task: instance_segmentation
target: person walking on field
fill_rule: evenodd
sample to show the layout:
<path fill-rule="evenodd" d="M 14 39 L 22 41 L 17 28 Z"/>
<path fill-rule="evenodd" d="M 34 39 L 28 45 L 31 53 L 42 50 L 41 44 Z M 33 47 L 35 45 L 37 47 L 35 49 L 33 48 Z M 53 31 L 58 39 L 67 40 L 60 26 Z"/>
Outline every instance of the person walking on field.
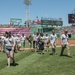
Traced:
<path fill-rule="evenodd" d="M 2 39 L 0 35 L 0 37 L 0 52 L 4 52 L 3 51 Z"/>
<path fill-rule="evenodd" d="M 52 30 L 52 32 L 50 36 L 50 40 L 52 51 L 51 55 L 55 55 L 56 53 L 56 47 L 57 35 L 56 35 L 54 30 Z"/>
<path fill-rule="evenodd" d="M 37 48 L 35 47 L 36 45 L 36 33 L 34 32 L 33 36 L 32 34 L 33 38 L 33 49 Z"/>
<path fill-rule="evenodd" d="M 46 32 L 45 41 L 46 51 L 48 51 L 50 42 L 48 34 Z"/>
<path fill-rule="evenodd" d="M 25 47 L 26 36 L 23 34 L 22 33 L 21 40 L 21 44 L 22 48 L 26 48 Z"/>
<path fill-rule="evenodd" d="M 64 34 L 61 35 L 61 40 L 62 44 L 60 56 L 63 56 L 64 49 L 66 48 L 68 57 L 71 57 L 70 52 L 69 44 L 68 39 L 68 30 L 66 30 L 65 29 Z"/>
<path fill-rule="evenodd" d="M 15 39 L 16 43 L 17 51 L 20 51 L 21 45 L 21 39 L 19 34 L 17 34 L 16 41 Z"/>
<path fill-rule="evenodd" d="M 32 44 L 33 38 L 31 34 L 28 39 L 29 45 L 30 46 L 30 50 L 32 50 Z"/>
<path fill-rule="evenodd" d="M 38 50 L 39 41 L 40 37 L 39 33 L 37 31 L 35 39 L 35 45 L 36 49 L 35 47 L 35 52 L 39 51 Z"/>
<path fill-rule="evenodd" d="M 11 34 L 11 32 L 5 32 L 4 45 L 4 50 L 7 56 L 7 58 L 8 64 L 7 62 L 8 66 L 9 68 L 10 66 L 10 59 L 12 59 L 12 63 L 15 64 L 14 55 L 14 53 L 15 41 Z"/>

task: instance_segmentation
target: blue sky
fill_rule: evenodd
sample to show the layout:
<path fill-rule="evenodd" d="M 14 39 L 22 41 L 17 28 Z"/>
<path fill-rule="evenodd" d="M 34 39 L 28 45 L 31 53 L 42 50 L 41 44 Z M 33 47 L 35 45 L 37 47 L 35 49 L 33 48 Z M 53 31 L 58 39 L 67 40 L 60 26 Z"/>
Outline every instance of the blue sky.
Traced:
<path fill-rule="evenodd" d="M 74 11 L 75 5 L 75 0 L 32 0 L 32 5 L 30 5 L 30 19 L 34 20 L 34 18 L 35 20 L 37 15 L 39 18 L 44 17 L 59 18 L 61 17 L 63 21 L 64 26 L 65 25 L 68 25 L 68 14 L 72 13 L 73 9 Z M 10 20 L 10 18 L 18 18 L 22 19 L 22 25 L 26 19 L 26 8 L 24 4 L 22 3 L 25 1 L 21 0 L 0 0 L 0 24 L 8 24 Z"/>

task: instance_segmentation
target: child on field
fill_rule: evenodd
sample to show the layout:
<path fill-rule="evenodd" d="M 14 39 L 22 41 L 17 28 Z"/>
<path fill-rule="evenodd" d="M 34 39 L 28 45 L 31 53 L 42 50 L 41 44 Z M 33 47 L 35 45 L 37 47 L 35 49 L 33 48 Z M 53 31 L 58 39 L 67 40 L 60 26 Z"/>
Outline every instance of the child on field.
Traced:
<path fill-rule="evenodd" d="M 44 52 L 44 42 L 40 37 L 39 44 L 39 49 L 42 55 L 43 54 L 44 54 L 43 50 Z"/>

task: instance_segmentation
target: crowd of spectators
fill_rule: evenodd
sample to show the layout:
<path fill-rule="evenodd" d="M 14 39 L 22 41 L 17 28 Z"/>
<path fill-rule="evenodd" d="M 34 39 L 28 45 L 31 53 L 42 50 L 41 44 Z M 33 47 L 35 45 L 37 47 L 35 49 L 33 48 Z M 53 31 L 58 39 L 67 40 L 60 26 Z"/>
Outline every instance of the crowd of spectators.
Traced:
<path fill-rule="evenodd" d="M 64 30 L 65 32 L 66 28 L 68 30 L 68 34 L 72 34 L 70 35 L 75 36 L 75 26 L 66 26 L 68 27 L 64 27 L 56 29 L 56 32 L 62 34 Z"/>

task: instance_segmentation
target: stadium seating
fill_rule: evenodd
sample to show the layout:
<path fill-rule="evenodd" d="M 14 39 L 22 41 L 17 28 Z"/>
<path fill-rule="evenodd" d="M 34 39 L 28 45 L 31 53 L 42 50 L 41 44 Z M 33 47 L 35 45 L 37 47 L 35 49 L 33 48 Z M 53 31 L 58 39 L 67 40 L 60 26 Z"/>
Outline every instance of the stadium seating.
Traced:
<path fill-rule="evenodd" d="M 73 38 L 74 36 L 75 38 L 75 26 L 70 26 L 66 27 L 58 28 L 57 31 L 61 34 L 67 29 L 68 30 L 68 34 L 71 34 Z"/>
<path fill-rule="evenodd" d="M 14 28 L 0 28 L 0 35 L 2 35 L 6 32 L 4 31 L 11 31 L 12 34 L 15 35 L 13 34 L 17 34 L 21 35 L 22 33 L 26 36 L 29 36 L 30 34 L 30 28 L 25 27 L 21 28 L 16 28 L 12 27 Z"/>

